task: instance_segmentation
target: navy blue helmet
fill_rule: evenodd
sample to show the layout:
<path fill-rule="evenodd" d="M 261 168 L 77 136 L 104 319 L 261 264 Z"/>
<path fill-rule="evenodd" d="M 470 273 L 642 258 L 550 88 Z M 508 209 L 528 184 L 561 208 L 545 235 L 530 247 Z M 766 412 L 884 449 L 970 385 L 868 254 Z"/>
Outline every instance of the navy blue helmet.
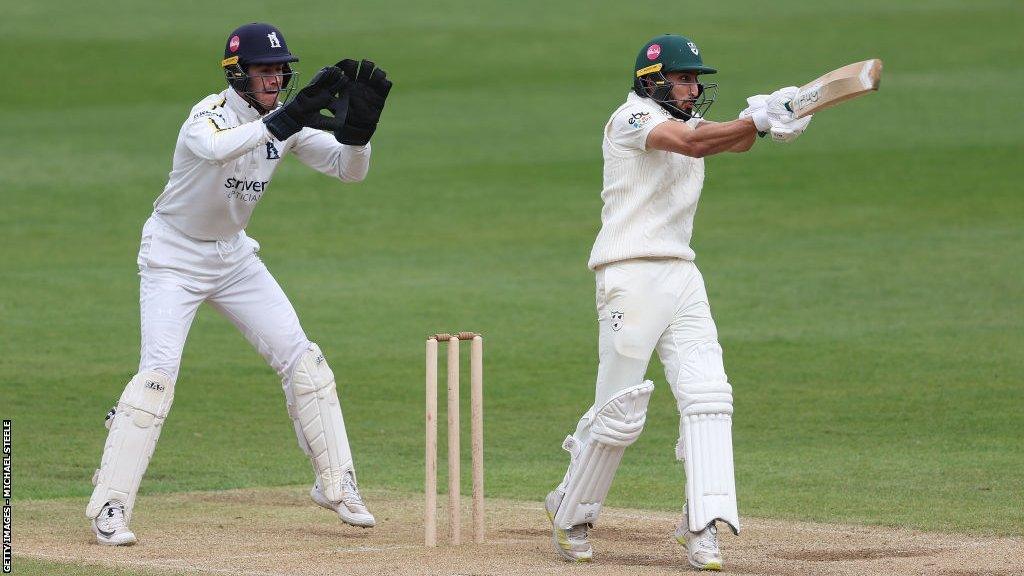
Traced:
<path fill-rule="evenodd" d="M 264 23 L 251 23 L 239 27 L 230 34 L 226 42 L 222 64 L 229 85 L 251 101 L 253 100 L 250 83 L 249 66 L 256 64 L 284 64 L 282 88 L 286 90 L 294 73 L 289 63 L 300 60 L 290 52 L 283 35 L 279 29 L 272 25 Z"/>

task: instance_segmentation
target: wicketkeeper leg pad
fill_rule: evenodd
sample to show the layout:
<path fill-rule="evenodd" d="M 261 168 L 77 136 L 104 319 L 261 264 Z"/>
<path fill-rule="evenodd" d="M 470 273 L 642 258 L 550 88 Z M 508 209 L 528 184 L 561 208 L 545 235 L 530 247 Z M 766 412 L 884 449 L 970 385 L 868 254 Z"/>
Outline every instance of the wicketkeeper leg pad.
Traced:
<path fill-rule="evenodd" d="M 648 403 L 653 390 L 653 382 L 645 381 L 639 385 L 629 387 L 612 398 L 600 408 L 593 411 L 583 442 L 570 434 L 563 443 L 563 448 L 570 453 L 571 461 L 566 477 L 559 489 L 564 494 L 554 518 L 555 525 L 567 530 L 575 525 L 596 523 L 601 507 L 609 489 L 626 447 L 632 444 L 642 432 L 645 422 Z"/>
<path fill-rule="evenodd" d="M 164 422 L 173 401 L 174 379 L 157 371 L 148 371 L 136 375 L 129 381 L 118 402 L 112 416 L 108 414 L 109 431 L 100 465 L 93 478 L 95 488 L 86 510 L 87 517 L 96 519 L 105 503 L 115 500 L 123 502 L 126 523 L 130 521 L 131 513 L 138 488 L 154 450 Z"/>
<path fill-rule="evenodd" d="M 680 413 L 680 435 L 678 455 L 683 458 L 686 475 L 686 493 L 690 532 L 699 532 L 715 519 L 725 521 L 737 535 L 740 528 L 738 516 L 734 472 L 731 426 L 733 407 L 732 389 L 727 380 L 722 361 L 722 350 L 717 342 L 704 342 L 695 347 L 682 364 L 675 392 Z"/>
<path fill-rule="evenodd" d="M 312 343 L 294 365 L 290 376 L 283 381 L 289 415 L 293 420 L 299 445 L 310 459 L 325 497 L 332 502 L 339 502 L 342 498 L 342 481 L 346 472 L 353 469 L 352 457 L 338 397 L 334 375 L 318 346 Z"/>

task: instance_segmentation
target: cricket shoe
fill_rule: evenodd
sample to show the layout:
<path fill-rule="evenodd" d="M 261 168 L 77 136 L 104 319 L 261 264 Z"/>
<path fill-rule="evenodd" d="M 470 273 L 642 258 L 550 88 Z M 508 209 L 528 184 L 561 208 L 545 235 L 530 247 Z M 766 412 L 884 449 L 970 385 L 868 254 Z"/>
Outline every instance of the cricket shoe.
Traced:
<path fill-rule="evenodd" d="M 564 560 L 577 563 L 590 562 L 594 553 L 588 538 L 588 532 L 591 524 L 577 524 L 568 529 L 564 529 L 556 525 L 554 518 L 564 494 L 555 489 L 547 495 L 545 502 L 545 509 L 548 518 L 552 525 L 552 541 L 555 549 Z"/>
<path fill-rule="evenodd" d="M 129 530 L 125 521 L 124 506 L 118 501 L 110 501 L 103 506 L 99 515 L 92 522 L 92 528 L 98 543 L 102 545 L 113 546 L 124 546 L 131 545 L 137 542 L 136 536 Z"/>
<path fill-rule="evenodd" d="M 676 541 L 687 548 L 687 554 L 690 565 L 698 569 L 718 571 L 722 569 L 723 562 L 717 538 L 717 529 L 714 522 L 710 523 L 705 529 L 695 533 L 690 531 L 688 527 L 688 519 L 687 510 L 684 506 L 683 517 L 674 534 Z"/>
<path fill-rule="evenodd" d="M 342 501 L 334 503 L 327 499 L 322 490 L 319 479 L 317 479 L 310 493 L 311 498 L 320 506 L 329 510 L 335 511 L 343 522 L 353 526 L 367 528 L 375 526 L 375 518 L 367 509 L 358 491 L 353 472 L 349 470 L 342 479 Z"/>

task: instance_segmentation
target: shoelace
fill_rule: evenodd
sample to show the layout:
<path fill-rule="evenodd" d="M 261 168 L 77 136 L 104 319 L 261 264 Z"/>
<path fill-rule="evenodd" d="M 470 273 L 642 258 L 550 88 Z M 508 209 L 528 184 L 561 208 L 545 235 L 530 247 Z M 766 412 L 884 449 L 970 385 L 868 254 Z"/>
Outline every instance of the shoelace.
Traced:
<path fill-rule="evenodd" d="M 703 548 L 711 550 L 717 549 L 717 528 L 712 524 L 702 536 L 698 542 L 698 545 Z"/>
<path fill-rule="evenodd" d="M 577 524 L 568 530 L 568 535 L 569 539 L 574 540 L 586 540 L 587 538 L 589 527 L 587 524 Z"/>
<path fill-rule="evenodd" d="M 100 519 L 98 519 L 98 524 L 101 524 L 103 529 L 111 528 L 115 529 L 124 525 L 124 509 L 123 505 L 111 505 L 107 504 L 104 515 L 101 511 Z"/>
<path fill-rule="evenodd" d="M 351 474 L 346 474 L 346 475 L 342 482 L 343 488 L 343 499 L 346 503 L 355 504 L 360 506 L 364 506 L 363 502 L 353 478 Z"/>

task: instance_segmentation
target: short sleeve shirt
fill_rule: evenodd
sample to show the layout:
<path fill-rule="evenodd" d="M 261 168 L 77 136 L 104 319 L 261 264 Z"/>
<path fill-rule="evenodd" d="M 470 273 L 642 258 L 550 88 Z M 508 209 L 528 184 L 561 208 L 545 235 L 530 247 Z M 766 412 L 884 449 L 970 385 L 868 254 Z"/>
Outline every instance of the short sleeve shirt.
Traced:
<path fill-rule="evenodd" d="M 671 120 L 671 116 L 657 104 L 647 99 L 637 97 L 631 94 L 627 104 L 618 110 L 609 124 L 608 131 L 608 138 L 615 148 L 625 151 L 645 151 L 647 137 L 654 128 L 664 122 Z"/>

